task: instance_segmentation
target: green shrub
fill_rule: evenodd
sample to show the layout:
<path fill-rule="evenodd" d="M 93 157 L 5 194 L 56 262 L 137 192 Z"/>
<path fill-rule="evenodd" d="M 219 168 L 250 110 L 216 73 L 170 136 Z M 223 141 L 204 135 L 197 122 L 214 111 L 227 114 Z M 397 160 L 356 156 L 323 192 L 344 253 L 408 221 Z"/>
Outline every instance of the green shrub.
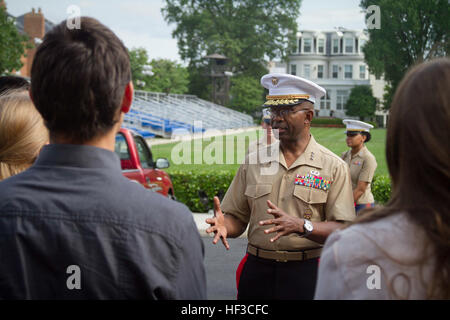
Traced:
<path fill-rule="evenodd" d="M 374 130 L 376 128 L 378 128 L 378 126 L 377 122 L 373 121 L 365 121 L 365 122 L 370 124 L 374 126 Z"/>
<path fill-rule="evenodd" d="M 376 175 L 372 181 L 371 190 L 375 200 L 378 204 L 384 204 L 388 202 L 390 198 L 391 194 L 391 182 L 389 176 L 385 175 Z"/>
<path fill-rule="evenodd" d="M 193 171 L 174 171 L 170 173 L 174 188 L 176 199 L 185 204 L 193 212 L 207 212 L 208 210 L 213 208 L 213 197 L 219 193 L 225 194 L 234 177 L 235 172 L 227 171 L 201 171 L 197 172 Z M 204 191 L 208 197 L 209 203 L 205 206 L 200 200 L 199 193 L 200 189 Z"/>
<path fill-rule="evenodd" d="M 192 212 L 206 212 L 213 207 L 213 197 L 220 193 L 225 194 L 235 175 L 235 173 L 231 171 L 174 171 L 170 173 L 174 187 L 177 200 L 187 205 Z M 388 202 L 391 194 L 391 185 L 389 176 L 385 175 L 376 175 L 373 180 L 371 187 L 376 203 L 380 204 L 384 204 Z M 208 200 L 208 204 L 204 205 L 200 200 L 199 193 L 200 189 L 206 193 Z"/>
<path fill-rule="evenodd" d="M 342 122 L 342 119 L 336 118 L 313 118 L 311 125 L 316 125 L 314 124 L 323 125 L 341 125 L 343 128 L 344 126 Z"/>

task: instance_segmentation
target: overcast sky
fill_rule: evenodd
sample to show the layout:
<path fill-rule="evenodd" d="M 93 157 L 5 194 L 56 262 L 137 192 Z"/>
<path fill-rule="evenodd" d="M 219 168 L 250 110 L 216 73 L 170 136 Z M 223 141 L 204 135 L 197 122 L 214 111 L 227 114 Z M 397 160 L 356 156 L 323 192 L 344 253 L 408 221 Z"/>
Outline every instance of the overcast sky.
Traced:
<path fill-rule="evenodd" d="M 68 18 L 67 8 L 72 5 L 79 6 L 82 15 L 95 17 L 114 31 L 124 42 L 128 48 L 141 47 L 146 48 L 151 59 L 156 58 L 165 58 L 181 62 L 178 52 L 176 40 L 171 38 L 171 34 L 175 26 L 166 23 L 160 13 L 165 1 L 160 0 L 47 0 L 6 0 L 8 13 L 18 16 L 31 11 L 31 9 L 40 7 L 46 19 L 56 23 Z M 364 21 L 364 15 L 359 7 L 359 0 L 302 0 L 300 17 L 298 21 L 300 29 L 332 30 L 336 27 L 341 26 L 351 29 L 361 30 L 365 28 Z"/>

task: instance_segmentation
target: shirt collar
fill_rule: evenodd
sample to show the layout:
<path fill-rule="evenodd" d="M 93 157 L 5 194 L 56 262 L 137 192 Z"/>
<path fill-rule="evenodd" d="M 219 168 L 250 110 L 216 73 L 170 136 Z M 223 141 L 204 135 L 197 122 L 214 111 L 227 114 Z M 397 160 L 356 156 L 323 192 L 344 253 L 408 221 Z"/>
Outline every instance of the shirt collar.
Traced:
<path fill-rule="evenodd" d="M 353 158 L 358 157 L 363 157 L 363 156 L 365 152 L 366 148 L 364 145 L 359 152 L 355 155 L 354 154 Z"/>
<path fill-rule="evenodd" d="M 119 157 L 113 152 L 105 149 L 92 146 L 84 145 L 60 144 L 50 144 L 43 147 L 34 165 L 43 166 L 64 166 L 68 167 L 91 168 L 121 170 Z"/>

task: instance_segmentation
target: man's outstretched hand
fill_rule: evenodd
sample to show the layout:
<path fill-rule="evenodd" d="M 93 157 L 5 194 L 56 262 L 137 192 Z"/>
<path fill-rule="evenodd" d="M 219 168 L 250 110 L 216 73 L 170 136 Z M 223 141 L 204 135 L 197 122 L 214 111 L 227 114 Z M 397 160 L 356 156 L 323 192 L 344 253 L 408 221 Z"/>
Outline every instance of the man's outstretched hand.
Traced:
<path fill-rule="evenodd" d="M 227 229 L 225 225 L 225 218 L 221 210 L 220 206 L 220 202 L 219 198 L 215 195 L 214 200 L 214 218 L 209 218 L 204 221 L 212 226 L 205 230 L 208 234 L 214 231 L 215 235 L 213 240 L 213 244 L 217 244 L 220 237 L 221 241 L 228 251 L 230 247 L 227 240 Z"/>
<path fill-rule="evenodd" d="M 272 242 L 276 241 L 281 237 L 293 233 L 298 233 L 303 231 L 302 219 L 290 216 L 282 210 L 276 206 L 269 200 L 267 200 L 267 204 L 269 208 L 266 213 L 273 215 L 275 219 L 271 219 L 260 221 L 259 223 L 261 226 L 266 225 L 275 225 L 275 226 L 264 231 L 267 234 L 277 232 L 275 237 L 269 240 Z"/>

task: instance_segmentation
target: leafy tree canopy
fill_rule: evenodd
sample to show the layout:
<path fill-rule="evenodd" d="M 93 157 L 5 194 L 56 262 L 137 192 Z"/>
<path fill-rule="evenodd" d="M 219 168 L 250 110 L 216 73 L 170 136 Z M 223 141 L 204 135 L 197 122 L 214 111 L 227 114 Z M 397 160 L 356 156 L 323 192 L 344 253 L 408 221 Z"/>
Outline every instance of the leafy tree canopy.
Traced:
<path fill-rule="evenodd" d="M 0 7 L 0 75 L 4 73 L 10 73 L 14 70 L 19 70 L 23 65 L 20 59 L 24 53 L 26 48 L 30 47 L 30 44 L 27 44 L 28 37 L 20 34 L 14 24 L 14 20 L 9 18 L 6 12 L 4 7 Z"/>
<path fill-rule="evenodd" d="M 366 117 L 373 117 L 375 113 L 377 104 L 377 99 L 373 95 L 371 87 L 367 85 L 360 85 L 352 88 L 349 98 L 346 105 L 347 110 L 346 114 L 350 116 L 358 116 L 362 122 Z"/>
<path fill-rule="evenodd" d="M 448 0 L 429 0 L 425 1 L 419 0 L 361 0 L 360 7 L 366 9 L 372 5 L 380 6 L 380 18 L 381 22 L 380 29 L 368 29 L 370 39 L 363 49 L 366 61 L 371 72 L 378 76 L 383 74 L 390 87 L 386 92 L 383 106 L 388 109 L 397 86 L 408 69 L 414 64 L 440 56 L 447 56 L 450 51 L 450 5 Z M 373 13 L 367 12 L 366 18 L 370 17 Z"/>
<path fill-rule="evenodd" d="M 144 48 L 137 48 L 129 51 L 133 83 L 136 89 L 158 92 L 180 94 L 184 94 L 188 92 L 189 76 L 187 69 L 176 62 L 166 59 L 154 59 L 149 62 L 148 54 Z"/>

